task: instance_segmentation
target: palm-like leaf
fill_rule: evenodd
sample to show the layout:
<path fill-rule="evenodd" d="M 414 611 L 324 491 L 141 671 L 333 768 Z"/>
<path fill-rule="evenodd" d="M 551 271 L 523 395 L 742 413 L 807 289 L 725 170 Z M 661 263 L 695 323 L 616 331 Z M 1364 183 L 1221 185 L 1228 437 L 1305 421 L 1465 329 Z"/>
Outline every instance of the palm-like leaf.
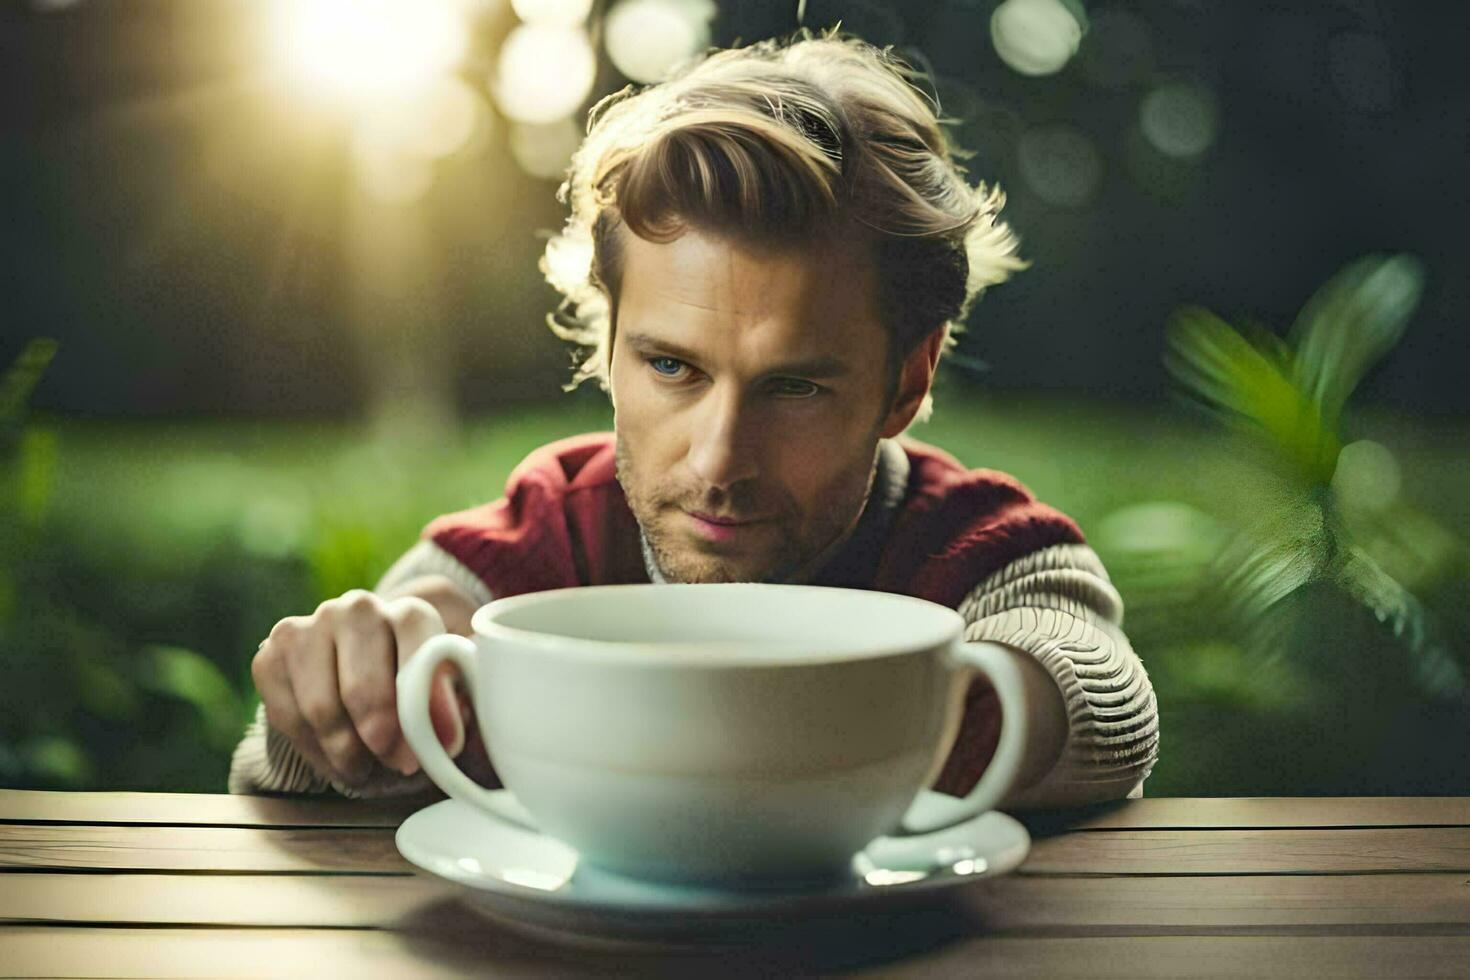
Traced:
<path fill-rule="evenodd" d="M 1464 673 L 1439 636 L 1431 618 L 1417 598 L 1380 567 L 1367 553 L 1353 545 L 1342 551 L 1333 576 L 1337 584 L 1383 623 L 1410 654 L 1414 676 L 1421 689 L 1439 698 L 1462 697 L 1468 691 Z"/>
<path fill-rule="evenodd" d="M 1424 275 L 1422 264 L 1415 258 L 1402 254 L 1389 256 L 1373 254 L 1354 261 L 1331 278 L 1305 303 L 1288 336 L 1295 353 L 1293 382 L 1316 405 L 1324 424 L 1335 431 L 1346 400 L 1370 368 L 1399 341 L 1421 297 Z"/>
<path fill-rule="evenodd" d="M 1340 445 L 1334 431 L 1325 425 L 1315 403 L 1295 384 L 1292 354 L 1276 337 L 1264 331 L 1253 331 L 1250 339 L 1206 309 L 1188 307 L 1177 312 L 1168 327 L 1165 365 L 1186 390 L 1233 427 L 1265 437 L 1309 485 L 1329 482 Z"/>
<path fill-rule="evenodd" d="M 1324 577 L 1334 549 L 1333 535 L 1319 507 L 1304 503 L 1263 519 L 1263 524 L 1236 538 L 1220 555 L 1216 564 L 1221 571 L 1220 578 L 1225 590 L 1227 612 L 1236 622 L 1250 623 L 1259 621 L 1272 606 L 1309 582 Z"/>
<path fill-rule="evenodd" d="M 1349 264 L 1322 286 L 1303 307 L 1285 342 L 1265 330 L 1236 329 L 1205 309 L 1181 309 L 1169 325 L 1164 363 L 1185 390 L 1231 426 L 1264 439 L 1301 479 L 1285 508 L 1269 508 L 1219 556 L 1217 567 L 1232 618 L 1251 635 L 1263 628 L 1268 610 L 1311 581 L 1328 580 L 1385 624 L 1410 655 L 1413 676 L 1422 689 L 1436 697 L 1463 696 L 1467 690 L 1465 674 L 1435 632 L 1431 618 L 1418 600 L 1356 544 L 1344 526 L 1331 484 L 1341 445 L 1339 427 L 1345 402 L 1370 368 L 1399 341 L 1423 291 L 1422 264 L 1407 255 L 1370 255 Z"/>
<path fill-rule="evenodd" d="M 26 347 L 0 379 L 0 450 L 8 448 L 15 440 L 29 396 L 52 359 L 57 349 L 57 342 L 50 338 L 35 338 L 28 343 Z"/>

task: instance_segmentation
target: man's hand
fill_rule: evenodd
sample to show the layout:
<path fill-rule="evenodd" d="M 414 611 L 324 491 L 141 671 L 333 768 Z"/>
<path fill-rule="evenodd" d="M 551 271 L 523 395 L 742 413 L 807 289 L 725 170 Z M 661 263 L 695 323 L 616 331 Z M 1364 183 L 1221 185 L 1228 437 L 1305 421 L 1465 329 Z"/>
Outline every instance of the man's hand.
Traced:
<path fill-rule="evenodd" d="M 463 608 L 474 604 L 464 596 L 459 607 L 432 602 L 422 595 L 404 594 L 388 599 L 365 590 L 354 590 L 322 603 L 312 615 L 287 617 L 278 622 L 252 661 L 252 676 L 263 700 L 268 724 L 286 736 L 320 775 L 352 787 L 369 781 L 379 764 L 410 776 L 420 764 L 402 734 L 397 713 L 396 673 L 431 636 L 447 632 L 441 605 L 451 618 L 468 620 Z M 452 758 L 464 750 L 469 705 L 455 694 L 453 664 L 446 662 L 435 673 L 428 712 L 436 734 Z M 473 739 L 479 754 L 485 753 L 478 737 Z M 483 769 L 489 760 L 477 760 L 476 769 Z"/>

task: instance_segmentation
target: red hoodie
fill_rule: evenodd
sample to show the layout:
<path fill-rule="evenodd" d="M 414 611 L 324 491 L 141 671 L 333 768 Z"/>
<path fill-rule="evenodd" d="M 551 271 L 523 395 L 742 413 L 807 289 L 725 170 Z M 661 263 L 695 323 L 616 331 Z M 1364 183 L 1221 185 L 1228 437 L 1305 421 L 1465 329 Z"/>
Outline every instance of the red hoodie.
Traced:
<path fill-rule="evenodd" d="M 433 519 L 422 533 L 471 569 L 496 598 L 562 587 L 649 582 L 638 526 L 615 475 L 615 440 L 611 431 L 564 438 L 535 450 L 510 474 L 504 498 Z M 906 438 L 900 443 L 910 462 L 908 483 L 893 522 L 865 535 L 863 523 L 810 583 L 860 588 L 912 595 L 955 608 L 984 579 L 1020 557 L 1057 544 L 1084 543 L 1080 530 L 1068 516 L 1038 501 L 1015 479 L 998 471 L 968 469 L 943 450 Z M 973 684 L 959 738 L 934 789 L 960 796 L 976 783 L 993 755 L 999 731 L 999 705 L 988 683 Z"/>

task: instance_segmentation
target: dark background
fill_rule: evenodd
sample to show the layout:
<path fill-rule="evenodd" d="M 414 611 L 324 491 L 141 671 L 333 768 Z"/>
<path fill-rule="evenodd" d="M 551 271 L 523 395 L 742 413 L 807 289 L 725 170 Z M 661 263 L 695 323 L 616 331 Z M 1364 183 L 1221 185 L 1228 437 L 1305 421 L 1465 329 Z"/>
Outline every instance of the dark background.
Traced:
<path fill-rule="evenodd" d="M 1461 414 L 1470 410 L 1464 332 L 1470 293 L 1466 174 L 1470 172 L 1470 100 L 1465 70 L 1470 23 L 1464 4 L 1214 2 L 1203 0 L 1089 6 L 1092 27 L 1075 59 L 1056 76 L 1025 78 L 997 59 L 986 25 L 993 2 L 841 3 L 812 0 L 805 23 L 842 26 L 933 68 L 943 109 L 966 117 L 957 142 L 977 152 L 968 169 L 1008 191 L 1007 215 L 1034 266 L 977 303 L 957 372 L 995 389 L 1050 389 L 1151 402 L 1166 390 L 1160 335 L 1169 313 L 1186 300 L 1284 328 L 1314 286 L 1364 251 L 1411 251 L 1427 263 L 1427 293 L 1405 339 L 1360 391 L 1359 401 L 1418 413 Z M 106 415 L 211 414 L 352 416 L 372 397 L 368 358 L 416 350 L 465 415 L 523 399 L 558 398 L 568 354 L 541 322 L 556 298 L 534 267 L 545 233 L 563 221 L 553 182 L 524 176 L 497 137 L 482 156 L 448 168 L 421 207 L 438 262 L 424 276 L 440 305 L 362 328 L 341 283 L 349 258 L 342 214 L 348 185 L 340 132 L 305 125 L 249 90 L 258 40 L 251 4 L 217 0 L 91 0 L 51 10 L 13 3 L 0 8 L 1 266 L 0 361 L 9 362 L 32 335 L 57 337 L 61 351 L 33 397 L 36 409 Z M 1182 161 L 1153 151 L 1138 132 L 1140 102 L 1154 86 L 1182 80 L 1213 97 L 1216 135 L 1204 153 Z M 1049 202 L 1019 163 L 1024 135 L 1060 125 L 1091 140 L 1099 164 L 1096 188 L 1082 203 Z M 719 46 L 785 32 L 797 26 L 795 2 L 722 3 L 713 30 Z M 596 95 L 626 83 L 604 63 Z"/>

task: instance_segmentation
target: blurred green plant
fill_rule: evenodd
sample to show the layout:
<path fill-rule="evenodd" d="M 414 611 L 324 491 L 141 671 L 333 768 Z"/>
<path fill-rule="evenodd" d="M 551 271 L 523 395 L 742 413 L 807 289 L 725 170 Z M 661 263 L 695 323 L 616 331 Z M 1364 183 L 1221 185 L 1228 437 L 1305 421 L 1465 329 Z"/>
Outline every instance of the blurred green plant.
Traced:
<path fill-rule="evenodd" d="M 1275 492 L 1255 501 L 1255 515 L 1224 540 L 1208 567 L 1222 588 L 1223 618 L 1238 627 L 1251 648 L 1280 650 L 1281 621 L 1271 613 L 1308 586 L 1330 588 L 1372 614 L 1408 654 L 1412 677 L 1424 695 L 1450 701 L 1466 698 L 1466 674 L 1418 597 L 1383 566 L 1416 567 L 1416 584 L 1427 587 L 1465 555 L 1463 545 L 1430 518 L 1397 499 L 1397 473 L 1388 449 L 1366 441 L 1344 445 L 1343 421 L 1350 397 L 1368 371 L 1399 342 L 1420 299 L 1425 272 L 1412 256 L 1372 254 L 1352 262 L 1329 279 L 1306 303 L 1284 339 L 1257 325 L 1232 326 L 1208 310 L 1192 306 L 1179 311 L 1168 326 L 1165 363 L 1185 394 L 1226 426 L 1263 448 L 1279 480 Z"/>
<path fill-rule="evenodd" d="M 53 339 L 44 337 L 31 340 L 0 380 L 0 449 L 7 449 L 12 446 L 16 434 L 26 420 L 29 397 L 55 354 L 59 344 Z"/>
<path fill-rule="evenodd" d="M 232 750 L 259 703 L 248 669 L 258 641 L 282 617 L 308 613 L 323 599 L 373 584 L 434 515 L 492 500 L 515 464 L 538 444 L 609 423 L 606 403 L 568 398 L 553 410 L 491 419 L 477 436 L 370 431 L 333 423 L 125 422 L 31 417 L 22 424 L 9 412 L 15 444 L 44 448 L 21 464 L 19 450 L 6 457 L 0 579 L 16 599 L 0 627 L 0 787 L 223 792 Z M 8 377 L 8 393 L 34 388 L 37 357 L 23 358 L 27 382 Z"/>
<path fill-rule="evenodd" d="M 193 650 L 162 643 L 138 643 L 121 627 L 125 617 L 107 611 L 108 598 L 129 595 L 127 581 L 92 580 L 96 570 L 74 560 L 66 534 L 46 522 L 57 488 L 58 440 L 54 429 L 36 423 L 29 411 L 29 398 L 59 348 L 53 340 L 38 337 L 30 342 L 0 380 L 0 606 L 0 758 L 0 784 L 79 789 L 94 784 L 122 758 L 151 756 L 159 786 L 218 768 L 218 758 L 237 742 L 244 712 L 240 696 L 217 665 Z M 150 745 L 149 728 L 158 741 Z"/>
<path fill-rule="evenodd" d="M 55 465 L 55 443 L 51 433 L 28 425 L 30 397 L 59 348 L 54 338 L 33 338 L 0 378 L 0 675 L 6 679 L 0 702 L 0 780 L 33 774 L 64 780 L 82 779 L 89 773 L 85 751 L 66 731 L 24 731 L 18 697 L 36 673 L 33 661 L 16 645 L 16 627 L 21 605 L 21 560 L 34 552 L 49 497 Z"/>
<path fill-rule="evenodd" d="M 58 344 L 51 338 L 36 338 L 29 343 L 0 380 L 0 477 L 4 490 L 0 505 L 4 509 L 6 529 L 34 528 L 40 521 L 48 498 L 55 457 L 54 442 L 48 432 L 31 428 L 26 425 L 30 395 L 55 355 Z M 18 547 L 10 547 L 5 553 L 13 557 L 21 552 Z"/>

